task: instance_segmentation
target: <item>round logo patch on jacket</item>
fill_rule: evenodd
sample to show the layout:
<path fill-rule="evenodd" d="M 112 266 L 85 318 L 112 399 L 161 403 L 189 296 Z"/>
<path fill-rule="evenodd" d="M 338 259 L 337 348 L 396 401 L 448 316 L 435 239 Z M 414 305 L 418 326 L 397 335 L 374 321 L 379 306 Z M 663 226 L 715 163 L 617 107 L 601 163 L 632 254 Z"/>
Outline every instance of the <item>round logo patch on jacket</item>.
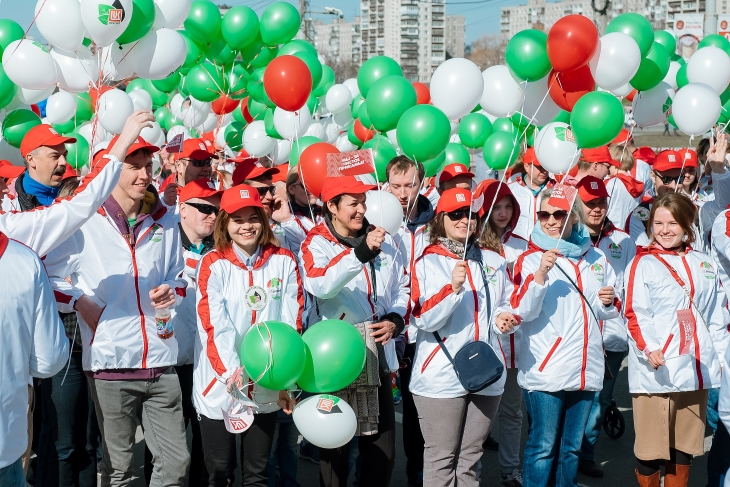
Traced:
<path fill-rule="evenodd" d="M 642 222 L 647 222 L 650 216 L 650 210 L 642 206 L 637 206 L 632 212 L 635 217 Z"/>
<path fill-rule="evenodd" d="M 271 297 L 271 299 L 276 300 L 280 300 L 282 295 L 282 281 L 279 277 L 275 277 L 267 282 L 266 286 L 268 293 Z"/>
<path fill-rule="evenodd" d="M 610 256 L 615 259 L 620 259 L 622 256 L 622 248 L 619 244 L 615 243 L 611 243 L 608 248 Z"/>
<path fill-rule="evenodd" d="M 716 276 L 716 274 L 713 267 L 709 262 L 703 261 L 700 265 L 700 271 L 703 276 L 707 279 L 714 280 Z"/>
<path fill-rule="evenodd" d="M 268 302 L 269 298 L 268 293 L 262 287 L 258 286 L 253 286 L 248 288 L 245 294 L 245 298 L 244 299 L 247 306 L 253 311 L 259 311 L 265 308 Z"/>
<path fill-rule="evenodd" d="M 591 270 L 595 277 L 599 282 L 603 283 L 605 274 L 604 269 L 599 263 L 595 263 L 590 266 L 590 270 Z"/>

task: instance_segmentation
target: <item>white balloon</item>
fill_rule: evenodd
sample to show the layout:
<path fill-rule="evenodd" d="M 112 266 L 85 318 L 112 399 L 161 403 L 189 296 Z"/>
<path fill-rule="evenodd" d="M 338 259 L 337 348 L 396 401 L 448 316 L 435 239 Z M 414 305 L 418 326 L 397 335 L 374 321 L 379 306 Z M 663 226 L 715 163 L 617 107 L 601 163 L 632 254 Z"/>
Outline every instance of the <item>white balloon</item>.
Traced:
<path fill-rule="evenodd" d="M 379 190 L 371 190 L 366 193 L 366 199 L 367 207 L 365 215 L 369 223 L 382 228 L 392 235 L 395 235 L 401 227 L 403 220 L 403 212 L 402 207 L 397 197 L 390 192 Z"/>
<path fill-rule="evenodd" d="M 352 115 L 350 110 L 344 110 L 333 114 L 333 120 L 336 125 L 341 129 L 346 128 L 353 119 Z"/>
<path fill-rule="evenodd" d="M 140 40 L 136 48 L 137 65 L 136 72 L 139 77 L 155 80 L 166 78 L 176 70 L 181 67 L 186 57 L 187 49 L 183 37 L 177 32 L 171 29 L 164 28 L 156 31 L 151 31 Z"/>
<path fill-rule="evenodd" d="M 538 126 L 544 125 L 554 118 L 561 110 L 548 94 L 548 76 L 545 77 L 537 81 L 527 83 L 524 91 L 525 95 L 524 105 L 522 109 L 522 113 L 528 120 L 532 120 L 532 124 Z"/>
<path fill-rule="evenodd" d="M 13 97 L 10 103 L 3 108 L 8 113 L 13 110 L 22 109 L 31 110 L 31 107 L 27 104 L 20 98 L 18 94 L 20 90 L 16 89 Z M 1 124 L 1 118 L 0 121 Z"/>
<path fill-rule="evenodd" d="M 687 78 L 690 83 L 703 83 L 713 88 L 718 94 L 722 94 L 730 82 L 730 57 L 720 48 L 713 46 L 708 46 L 696 51 L 690 58 L 687 64 Z"/>
<path fill-rule="evenodd" d="M 131 91 L 127 94 L 131 99 L 133 103 L 135 111 L 152 111 L 152 101 L 151 97 L 149 93 L 143 89 L 139 89 Z"/>
<path fill-rule="evenodd" d="M 450 135 L 453 136 L 458 133 L 459 123 L 455 121 L 450 121 Z"/>
<path fill-rule="evenodd" d="M 83 137 L 84 137 L 91 147 L 94 147 L 98 144 L 110 138 L 110 137 L 106 130 L 98 123 L 96 124 L 96 128 L 94 133 L 94 126 L 93 121 L 89 122 L 82 125 L 77 129 L 77 133 Z"/>
<path fill-rule="evenodd" d="M 176 29 L 181 26 L 183 22 L 188 16 L 191 6 L 192 0 L 155 0 L 155 5 L 156 15 L 153 27 L 156 30 L 162 28 Z"/>
<path fill-rule="evenodd" d="M 45 90 L 57 83 L 57 69 L 56 64 L 48 49 L 37 42 L 24 39 L 11 42 L 5 49 L 2 56 L 2 66 L 8 78 L 20 87 L 35 90 Z"/>
<path fill-rule="evenodd" d="M 343 84 L 334 84 L 328 91 L 326 95 L 325 103 L 328 110 L 333 113 L 336 113 L 346 109 L 350 109 L 353 97 L 349 89 Z"/>
<path fill-rule="evenodd" d="M 115 42 L 109 46 L 103 48 L 101 54 L 101 68 L 104 79 L 117 80 L 123 80 L 132 76 L 136 69 L 138 58 L 138 45 L 135 43 L 122 46 Z"/>
<path fill-rule="evenodd" d="M 229 124 L 221 124 L 220 128 L 218 130 L 215 134 L 215 139 L 218 146 L 223 147 L 227 147 L 227 145 L 225 139 L 225 131 Z"/>
<path fill-rule="evenodd" d="M 450 120 L 456 120 L 470 113 L 477 105 L 485 92 L 485 81 L 478 66 L 468 59 L 462 58 L 453 58 L 447 60 L 438 66 L 432 76 L 430 86 L 431 100 L 433 105 L 443 111 Z"/>
<path fill-rule="evenodd" d="M 218 126 L 219 117 L 216 113 L 210 112 L 207 117 L 200 127 L 202 134 L 213 130 Z"/>
<path fill-rule="evenodd" d="M 684 86 L 676 93 L 672 106 L 672 111 L 677 127 L 685 133 L 691 136 L 703 135 L 713 127 L 719 116 L 721 109 L 721 102 L 719 96 L 712 86 L 701 83 L 693 82 Z"/>
<path fill-rule="evenodd" d="M 331 144 L 339 137 L 341 132 L 338 127 L 335 123 L 332 122 L 325 125 L 325 136 L 321 139 Z M 311 130 L 311 125 L 310 128 Z"/>
<path fill-rule="evenodd" d="M 357 79 L 355 78 L 350 78 L 346 80 L 342 83 L 342 84 L 347 87 L 350 91 L 352 98 L 353 99 L 360 95 L 360 91 L 357 83 Z"/>
<path fill-rule="evenodd" d="M 674 89 L 667 83 L 662 81 L 655 87 L 646 91 L 641 91 L 636 94 L 632 103 L 634 120 L 639 127 L 646 127 L 664 122 L 671 113 L 672 101 L 675 95 Z"/>
<path fill-rule="evenodd" d="M 667 83 L 672 89 L 676 91 L 678 89 L 678 85 L 676 80 L 676 76 L 678 71 L 681 67 L 679 63 L 675 61 L 670 61 L 670 66 L 668 72 L 663 81 Z"/>
<path fill-rule="evenodd" d="M 184 100 L 189 101 L 190 105 L 189 108 L 181 108 L 180 117 L 186 127 L 191 128 L 200 126 L 207 118 L 212 111 L 212 107 L 211 103 L 200 101 L 190 96 Z"/>
<path fill-rule="evenodd" d="M 160 137 L 154 142 L 153 143 L 154 145 L 158 147 L 162 147 L 166 142 L 166 137 L 164 131 L 161 131 Z"/>
<path fill-rule="evenodd" d="M 51 45 L 56 46 L 68 51 L 75 51 L 82 45 L 85 32 L 85 28 L 82 22 L 79 1 L 75 0 L 38 0 L 35 7 L 36 25 L 41 34 Z"/>
<path fill-rule="evenodd" d="M 74 95 L 64 91 L 59 91 L 59 92 L 51 96 L 48 100 L 46 107 L 46 116 L 50 124 L 58 124 L 67 122 L 73 118 L 76 112 L 77 101 Z"/>
<path fill-rule="evenodd" d="M 99 122 L 107 131 L 113 134 L 120 134 L 128 117 L 134 112 L 134 106 L 130 97 L 124 92 L 118 89 L 113 89 L 103 93 L 99 99 L 99 107 L 97 111 Z"/>
<path fill-rule="evenodd" d="M 88 34 L 98 47 L 105 47 L 111 45 L 114 40 L 123 34 L 131 21 L 133 10 L 132 0 L 80 0 L 81 4 L 81 18 Z"/>
<path fill-rule="evenodd" d="M 182 106 L 185 99 L 180 93 L 176 93 L 170 102 L 170 109 L 171 113 L 176 120 L 182 120 L 182 110 L 183 112 Z"/>
<path fill-rule="evenodd" d="M 636 41 L 628 35 L 621 32 L 613 32 L 600 37 L 598 47 L 588 66 L 598 86 L 607 90 L 614 90 L 628 83 L 638 71 L 642 56 Z"/>
<path fill-rule="evenodd" d="M 264 121 L 258 120 L 251 123 L 245 128 L 243 136 L 243 148 L 253 157 L 261 157 L 265 156 L 271 152 L 275 146 L 276 142 L 273 138 L 269 137 L 266 133 Z"/>
<path fill-rule="evenodd" d="M 334 396 L 322 394 L 306 398 L 295 407 L 292 415 L 293 420 L 302 436 L 311 443 L 321 448 L 338 448 L 350 442 L 356 432 L 357 422 L 355 415 L 351 407 L 343 400 Z M 323 412 L 318 409 L 319 400 L 323 398 L 334 403 L 333 407 L 327 412 Z"/>
<path fill-rule="evenodd" d="M 312 136 L 317 138 L 321 140 L 325 140 L 326 136 L 325 128 L 321 122 L 314 122 L 310 124 L 305 133 L 304 136 Z"/>
<path fill-rule="evenodd" d="M 175 126 L 171 127 L 167 134 L 167 143 L 171 142 L 175 136 L 179 134 L 183 134 L 183 140 L 191 139 L 191 135 L 189 131 L 186 127 L 179 125 Z"/>
<path fill-rule="evenodd" d="M 30 105 L 35 104 L 50 97 L 50 96 L 55 90 L 55 86 L 52 86 L 47 89 L 43 90 L 30 90 L 22 87 L 18 87 L 16 94 L 23 104 Z"/>
<path fill-rule="evenodd" d="M 450 137 L 449 142 L 452 143 L 461 143 L 458 133 L 456 134 L 452 134 Z"/>
<path fill-rule="evenodd" d="M 626 84 L 614 90 L 611 90 L 610 93 L 611 93 L 618 97 L 625 97 L 629 95 L 634 89 L 629 83 Z"/>
<path fill-rule="evenodd" d="M 274 127 L 282 138 L 289 140 L 303 136 L 306 132 L 311 122 L 311 115 L 306 105 L 294 112 L 289 112 L 277 107 L 275 108 L 273 118 Z"/>
<path fill-rule="evenodd" d="M 393 129 L 393 130 L 386 132 L 388 139 L 395 148 L 398 148 L 399 146 L 397 139 L 397 135 L 396 130 L 398 129 Z"/>
<path fill-rule="evenodd" d="M 56 62 L 58 70 L 58 84 L 61 89 L 74 93 L 84 92 L 89 90 L 98 80 L 99 76 L 96 58 L 87 47 L 82 46 L 77 51 L 73 52 L 65 51 L 55 46 L 51 51 L 51 55 Z"/>
<path fill-rule="evenodd" d="M 275 165 L 283 164 L 289 161 L 291 150 L 292 143 L 288 140 L 279 140 L 276 145 L 272 154 L 272 160 Z"/>
<path fill-rule="evenodd" d="M 347 133 L 340 135 L 337 139 L 334 144 L 336 148 L 342 152 L 348 152 L 357 150 L 357 147 L 349 141 Z"/>
<path fill-rule="evenodd" d="M 21 155 L 20 150 L 10 145 L 4 138 L 0 137 L 0 159 L 9 161 L 12 165 L 17 166 L 21 166 L 25 165 L 25 159 Z"/>
<path fill-rule="evenodd" d="M 482 72 L 483 84 L 483 93 L 479 102 L 483 109 L 496 117 L 505 117 L 519 110 L 523 103 L 524 99 L 524 94 L 520 84 L 512 77 L 507 66 L 501 65 L 497 65 L 488 68 Z"/>
<path fill-rule="evenodd" d="M 580 156 L 580 152 L 577 147 L 576 143 L 569 125 L 561 122 L 552 122 L 539 129 L 535 142 L 535 152 L 540 165 L 549 171 L 555 174 L 562 174 L 568 171 L 578 160 Z"/>
<path fill-rule="evenodd" d="M 164 134 L 158 122 L 154 121 L 150 123 L 153 126 L 142 129 L 140 135 L 144 140 L 148 142 L 153 143 L 157 142 Z"/>

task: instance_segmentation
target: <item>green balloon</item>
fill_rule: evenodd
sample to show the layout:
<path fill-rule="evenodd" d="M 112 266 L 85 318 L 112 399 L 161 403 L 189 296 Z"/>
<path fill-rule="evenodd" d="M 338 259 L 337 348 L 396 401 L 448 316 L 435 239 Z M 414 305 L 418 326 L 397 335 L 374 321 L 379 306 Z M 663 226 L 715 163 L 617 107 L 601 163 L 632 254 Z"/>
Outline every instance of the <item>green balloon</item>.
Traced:
<path fill-rule="evenodd" d="M 668 53 L 670 54 L 670 58 L 675 55 L 676 47 L 676 40 L 675 36 L 671 33 L 667 31 L 663 30 L 659 30 L 654 32 L 654 41 L 662 45 L 666 48 Z"/>
<path fill-rule="evenodd" d="M 386 168 L 388 163 L 397 156 L 396 150 L 386 136 L 377 133 L 373 138 L 366 142 L 362 146 L 363 149 L 372 149 L 377 175 L 379 181 L 386 181 Z"/>
<path fill-rule="evenodd" d="M 230 70 L 226 74 L 228 90 L 228 97 L 236 100 L 243 99 L 247 94 L 247 85 L 250 78 L 250 74 L 241 63 L 236 62 Z"/>
<path fill-rule="evenodd" d="M 181 95 L 185 97 L 190 96 L 190 95 L 187 82 L 187 75 L 181 75 L 179 84 L 178 85 L 178 90 Z"/>
<path fill-rule="evenodd" d="M 264 119 L 265 125 L 265 131 L 267 135 L 273 138 L 280 139 L 284 139 L 278 132 L 274 125 L 274 109 L 268 108 L 265 113 Z"/>
<path fill-rule="evenodd" d="M 608 24 L 605 34 L 616 32 L 621 32 L 630 36 L 636 41 L 639 47 L 642 57 L 645 57 L 649 52 L 654 42 L 654 32 L 651 23 L 644 17 L 636 13 L 625 13 L 618 16 Z"/>
<path fill-rule="evenodd" d="M 298 381 L 298 385 L 306 392 L 319 393 L 324 393 L 337 391 L 351 384 L 360 374 L 365 364 L 366 349 L 364 340 L 356 328 L 349 323 L 338 320 L 324 320 L 310 327 L 302 336 L 306 350 L 306 361 L 303 373 Z"/>
<path fill-rule="evenodd" d="M 153 86 L 158 90 L 165 93 L 172 93 L 179 86 L 181 76 L 179 72 L 176 71 L 166 78 L 159 80 L 151 80 Z"/>
<path fill-rule="evenodd" d="M 304 371 L 306 359 L 306 350 L 302 338 L 297 331 L 286 323 L 275 321 L 267 321 L 253 325 L 245 335 L 241 343 L 239 355 L 249 377 L 263 387 L 275 391 L 288 389 L 295 384 Z M 281 286 L 281 279 L 273 278 L 271 282 L 277 282 Z"/>
<path fill-rule="evenodd" d="M 360 107 L 365 101 L 365 100 L 361 95 L 357 95 L 353 100 L 351 106 L 351 113 L 353 118 L 358 118 L 359 116 L 359 111 Z"/>
<path fill-rule="evenodd" d="M 368 111 L 367 102 L 360 105 L 357 117 L 365 128 L 372 129 L 373 123 Z"/>
<path fill-rule="evenodd" d="M 241 50 L 241 57 L 245 63 L 246 69 L 254 69 L 266 66 L 277 55 L 278 49 L 276 46 L 268 47 L 264 45 L 259 34 L 250 45 Z"/>
<path fill-rule="evenodd" d="M 248 99 L 248 107 L 249 113 L 254 120 L 262 120 L 265 115 L 265 111 L 267 107 L 266 105 L 257 101 L 250 97 Z"/>
<path fill-rule="evenodd" d="M 231 122 L 226 128 L 224 132 L 224 137 L 226 144 L 232 151 L 236 152 L 241 150 L 243 146 L 243 134 L 246 124 L 238 122 Z"/>
<path fill-rule="evenodd" d="M 678 62 L 680 65 L 684 65 L 687 63 L 686 62 L 683 57 L 677 54 L 674 54 L 670 56 L 670 60 Z"/>
<path fill-rule="evenodd" d="M 714 46 L 719 48 L 730 55 L 730 41 L 723 36 L 719 34 L 710 34 L 702 39 L 698 45 L 698 49 L 700 49 L 709 46 Z"/>
<path fill-rule="evenodd" d="M 223 17 L 221 27 L 221 33 L 226 43 L 234 49 L 239 50 L 243 49 L 253 43 L 259 33 L 259 20 L 257 15 L 249 6 L 237 5 L 229 9 Z"/>
<path fill-rule="evenodd" d="M 0 108 L 7 106 L 13 99 L 16 93 L 16 86 L 10 79 L 6 74 L 2 65 L 0 65 Z"/>
<path fill-rule="evenodd" d="M 301 20 L 299 12 L 292 4 L 285 2 L 276 2 L 269 5 L 264 11 L 261 16 L 260 25 L 261 38 L 264 43 L 269 46 L 275 46 L 289 42 L 295 37 L 300 28 Z"/>
<path fill-rule="evenodd" d="M 258 68 L 252 72 L 248 80 L 247 87 L 247 91 L 250 97 L 260 103 L 266 104 L 266 103 L 269 98 L 265 91 L 263 83 L 265 68 Z"/>
<path fill-rule="evenodd" d="M 216 65 L 223 66 L 228 66 L 232 64 L 237 54 L 237 53 L 230 48 L 219 32 L 208 44 L 203 46 L 203 50 L 207 58 Z"/>
<path fill-rule="evenodd" d="M 469 152 L 466 147 L 459 143 L 452 142 L 447 145 L 445 150 L 446 160 L 446 165 L 457 163 L 464 164 L 468 169 L 471 164 L 471 158 Z"/>
<path fill-rule="evenodd" d="M 511 38 L 506 47 L 505 54 L 505 59 L 511 73 L 520 80 L 525 81 L 535 81 L 543 78 L 550 72 L 551 68 L 550 61 L 547 54 L 547 34 L 541 31 L 534 29 L 527 29 L 517 33 Z"/>
<path fill-rule="evenodd" d="M 320 104 L 318 98 L 314 96 L 311 92 L 306 103 L 307 106 L 311 114 L 314 114 L 315 112 L 318 108 Z"/>
<path fill-rule="evenodd" d="M 482 110 L 482 108 L 480 104 L 476 104 L 478 105 L 473 109 L 472 109 L 471 113 L 473 113 L 478 112 Z"/>
<path fill-rule="evenodd" d="M 424 161 L 432 159 L 441 153 L 445 149 L 450 137 L 450 122 L 442 111 L 430 105 L 416 105 L 405 112 L 401 117 L 397 125 L 397 141 L 404 155 L 415 161 Z"/>
<path fill-rule="evenodd" d="M 186 52 L 186 58 L 182 66 L 184 68 L 189 69 L 194 67 L 200 62 L 203 55 L 203 51 L 201 47 L 193 39 L 187 32 L 183 31 L 177 31 L 183 38 L 185 42 L 187 51 Z"/>
<path fill-rule="evenodd" d="M 443 168 L 446 164 L 446 152 L 444 151 L 434 158 L 429 160 L 423 161 L 423 165 L 425 170 L 425 177 L 433 177 L 437 175 Z"/>
<path fill-rule="evenodd" d="M 152 99 L 153 109 L 156 109 L 167 104 L 169 101 L 169 95 L 159 90 L 152 84 L 151 80 L 138 78 L 129 83 L 125 92 L 130 93 L 135 90 L 141 89 L 147 92 Z"/>
<path fill-rule="evenodd" d="M 163 130 L 168 131 L 172 128 L 172 124 L 174 118 L 170 110 L 166 107 L 159 107 L 154 113 L 155 118 Z"/>
<path fill-rule="evenodd" d="M 486 141 L 483 149 L 483 153 L 485 162 L 490 169 L 497 170 L 503 170 L 513 165 L 519 154 L 519 141 L 518 136 L 502 131 L 495 131 Z"/>
<path fill-rule="evenodd" d="M 323 64 L 322 69 L 322 74 L 320 82 L 313 88 L 312 93 L 313 95 L 318 97 L 325 96 L 327 92 L 335 83 L 335 75 L 333 70 L 328 66 Z"/>
<path fill-rule="evenodd" d="M 67 162 L 75 169 L 78 170 L 89 164 L 90 150 L 89 144 L 84 137 L 75 132 L 69 135 L 77 139 L 76 143 L 69 143 L 65 144 L 68 153 L 66 157 Z"/>
<path fill-rule="evenodd" d="M 34 127 L 42 123 L 40 117 L 30 110 L 22 109 L 17 109 L 8 113 L 2 122 L 2 135 L 12 147 L 19 148 L 22 141 L 27 132 Z"/>
<path fill-rule="evenodd" d="M 390 75 L 379 79 L 371 87 L 365 105 L 373 125 L 378 131 L 386 132 L 396 128 L 399 119 L 406 110 L 416 105 L 417 97 L 413 84 L 402 76 Z"/>
<path fill-rule="evenodd" d="M 354 131 L 354 123 L 351 123 L 348 128 L 348 140 L 354 145 L 359 148 L 363 145 L 363 141 L 358 138 Z"/>
<path fill-rule="evenodd" d="M 635 75 L 630 81 L 631 86 L 640 91 L 646 91 L 658 85 L 668 73 L 670 64 L 669 54 L 664 46 L 658 43 L 654 43 L 649 52 L 641 61 L 639 69 Z"/>
<path fill-rule="evenodd" d="M 464 146 L 474 149 L 482 148 L 487 139 L 493 132 L 493 126 L 488 117 L 480 113 L 471 113 L 462 118 L 459 124 L 458 133 L 461 142 Z"/>
<path fill-rule="evenodd" d="M 358 72 L 357 77 L 358 87 L 362 96 L 366 99 L 371 86 L 378 80 L 386 76 L 393 75 L 403 76 L 402 70 L 398 63 L 390 57 L 384 56 L 376 56 L 370 58 L 363 63 Z"/>
<path fill-rule="evenodd" d="M 720 95 L 721 105 L 723 105 L 724 106 L 726 102 L 730 100 L 730 87 L 729 85 Z"/>
<path fill-rule="evenodd" d="M 243 115 L 243 113 L 241 109 L 243 105 L 241 107 L 237 107 L 232 113 L 232 116 L 233 120 L 242 123 L 247 123 Z M 241 103 L 243 103 L 248 101 L 244 99 Z"/>
<path fill-rule="evenodd" d="M 578 148 L 594 148 L 607 144 L 619 134 L 624 122 L 624 112 L 621 102 L 612 94 L 605 92 L 591 92 L 580 98 L 572 110 L 570 123 Z"/>
<path fill-rule="evenodd" d="M 11 43 L 24 38 L 25 33 L 23 28 L 15 21 L 8 19 L 0 19 L 0 57 L 1 57 L 5 49 Z"/>
<path fill-rule="evenodd" d="M 493 132 L 505 132 L 511 134 L 517 134 L 518 130 L 517 129 L 510 118 L 502 117 L 495 119 L 492 125 L 493 129 Z"/>
<path fill-rule="evenodd" d="M 226 92 L 224 80 L 221 69 L 211 64 L 206 63 L 197 66 L 191 69 L 185 79 L 185 85 L 191 96 L 202 102 L 213 102 Z"/>
<path fill-rule="evenodd" d="M 155 19 L 155 4 L 153 0 L 132 0 L 133 4 L 133 10 L 130 22 L 121 36 L 117 38 L 117 42 L 121 45 L 132 43 L 139 40 L 152 30 Z"/>
<path fill-rule="evenodd" d="M 51 125 L 57 132 L 61 134 L 70 134 L 75 130 L 77 125 L 75 120 L 76 119 L 72 118 L 65 122 Z"/>
<path fill-rule="evenodd" d="M 689 82 L 687 74 L 687 65 L 685 64 L 680 67 L 680 68 L 677 72 L 676 77 L 676 81 L 679 89 L 680 88 L 681 88 L 689 83 Z"/>
<path fill-rule="evenodd" d="M 322 78 L 323 72 L 323 66 L 319 61 L 318 57 L 316 53 L 314 54 L 308 51 L 299 51 L 292 54 L 294 56 L 302 60 L 307 66 L 312 76 L 312 86 L 316 87 Z"/>
<path fill-rule="evenodd" d="M 311 136 L 304 136 L 294 140 L 292 145 L 289 162 L 290 166 L 294 166 L 298 165 L 299 159 L 303 151 L 310 146 L 316 143 L 322 142 L 321 140 L 315 137 Z"/>
<path fill-rule="evenodd" d="M 560 122 L 568 124 L 570 123 L 570 112 L 561 109 L 560 112 L 549 122 Z"/>
<path fill-rule="evenodd" d="M 530 119 L 524 115 L 520 112 L 515 112 L 510 118 L 510 119 L 514 125 L 521 133 L 527 129 L 530 125 Z"/>
<path fill-rule="evenodd" d="M 191 5 L 190 12 L 184 22 L 185 29 L 192 39 L 201 44 L 208 44 L 215 36 L 219 34 L 222 20 L 220 12 L 217 6 L 209 0 L 194 0 Z"/>
<path fill-rule="evenodd" d="M 92 104 L 90 96 L 88 92 L 84 92 L 75 94 L 76 99 L 77 103 L 76 113 L 75 117 L 78 125 L 79 125 L 92 119 L 94 114 L 94 108 Z"/>
<path fill-rule="evenodd" d="M 314 55 L 318 54 L 315 47 L 310 43 L 304 40 L 300 39 L 295 39 L 280 47 L 278 52 L 278 56 L 285 55 L 292 55 L 296 52 L 307 51 Z"/>

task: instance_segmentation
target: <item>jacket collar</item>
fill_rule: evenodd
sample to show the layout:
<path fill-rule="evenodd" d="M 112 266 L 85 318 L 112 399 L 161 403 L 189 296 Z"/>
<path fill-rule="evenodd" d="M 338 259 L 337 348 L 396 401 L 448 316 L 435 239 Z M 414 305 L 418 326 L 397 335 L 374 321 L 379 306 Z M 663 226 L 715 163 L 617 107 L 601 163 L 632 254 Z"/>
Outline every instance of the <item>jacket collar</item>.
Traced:
<path fill-rule="evenodd" d="M 180 232 L 181 240 L 182 247 L 186 250 L 190 250 L 192 245 L 181 224 L 182 223 L 178 223 L 179 228 Z M 202 244 L 203 244 L 203 248 L 202 255 L 206 254 L 214 248 L 214 240 L 212 234 L 203 239 Z"/>
<path fill-rule="evenodd" d="M 24 178 L 25 178 L 28 172 L 24 172 L 15 180 L 14 187 L 20 207 L 22 211 L 28 211 L 40 206 L 42 206 L 35 195 L 26 192 L 23 185 Z"/>
<path fill-rule="evenodd" d="M 267 244 L 259 248 L 259 253 L 256 262 L 255 262 L 252 270 L 257 270 L 264 266 L 270 257 L 278 252 L 279 247 L 277 247 L 271 244 Z M 240 260 L 236 254 L 232 244 L 225 249 L 221 253 L 224 258 L 233 264 L 245 270 L 249 270 Z"/>

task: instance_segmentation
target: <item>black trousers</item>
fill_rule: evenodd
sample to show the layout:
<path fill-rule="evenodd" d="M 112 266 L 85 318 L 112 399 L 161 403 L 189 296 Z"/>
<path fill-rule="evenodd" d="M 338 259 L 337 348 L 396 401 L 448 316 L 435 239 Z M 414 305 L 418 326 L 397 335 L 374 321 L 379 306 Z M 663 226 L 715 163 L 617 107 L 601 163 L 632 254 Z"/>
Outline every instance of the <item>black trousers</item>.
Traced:
<path fill-rule="evenodd" d="M 276 424 L 277 412 L 261 414 L 256 414 L 252 426 L 246 431 L 238 435 L 230 433 L 226 430 L 224 421 L 211 419 L 201 415 L 200 426 L 205 465 L 209 476 L 209 487 L 225 487 L 233 484 L 236 465 L 236 438 L 241 437 L 242 444 L 241 451 L 241 467 L 244 487 L 268 487 L 268 464 L 271 453 L 273 440 Z"/>
<path fill-rule="evenodd" d="M 401 391 L 403 403 L 403 415 L 402 422 L 404 451 L 407 459 L 406 467 L 406 471 L 409 482 L 415 485 L 423 471 L 424 467 L 424 441 L 421 430 L 418 414 L 412 394 L 409 389 L 413 365 L 416 349 L 416 344 L 406 344 L 404 359 L 407 366 L 399 370 L 401 381 Z"/>
<path fill-rule="evenodd" d="M 395 416 L 390 377 L 386 376 L 380 376 L 381 385 L 378 389 L 379 415 L 378 434 L 358 437 L 358 446 L 362 461 L 359 485 L 367 487 L 387 487 L 391 479 L 395 456 Z M 325 487 L 347 487 L 348 467 L 350 444 L 336 449 L 320 449 L 320 486 Z"/>

